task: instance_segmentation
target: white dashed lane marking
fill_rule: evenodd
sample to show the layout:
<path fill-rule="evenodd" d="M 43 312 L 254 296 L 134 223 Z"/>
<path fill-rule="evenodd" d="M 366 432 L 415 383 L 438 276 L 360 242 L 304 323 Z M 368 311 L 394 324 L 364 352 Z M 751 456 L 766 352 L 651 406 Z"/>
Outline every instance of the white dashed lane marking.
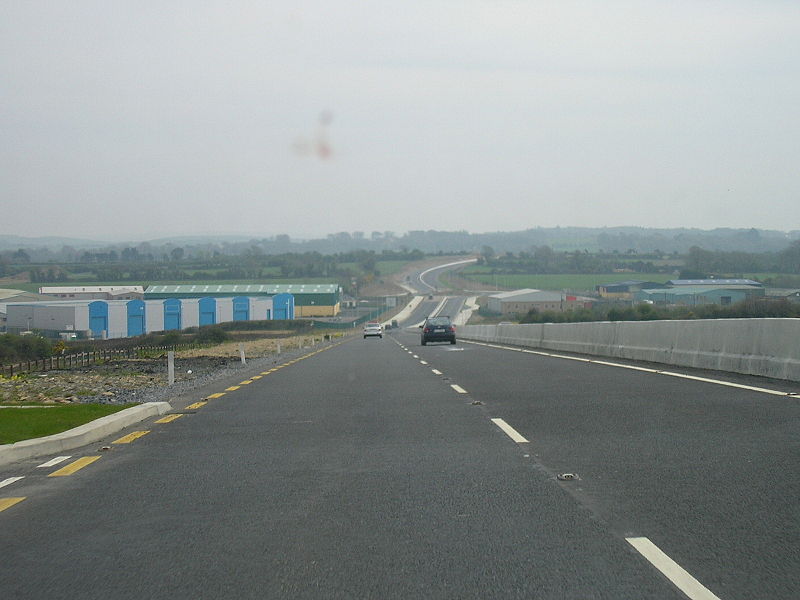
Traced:
<path fill-rule="evenodd" d="M 625 538 L 631 545 L 689 598 L 693 600 L 721 600 L 662 551 L 646 537 L 638 537 L 636 538 Z"/>
<path fill-rule="evenodd" d="M 526 443 L 529 441 L 501 418 L 491 418 L 492 422 L 494 423 L 502 430 L 514 441 L 518 443 Z"/>
<path fill-rule="evenodd" d="M 44 463 L 40 464 L 37 468 L 48 468 L 56 465 L 72 457 L 70 456 L 58 456 Z"/>
<path fill-rule="evenodd" d="M 2 488 L 12 484 L 19 480 L 24 479 L 24 476 L 18 476 L 16 477 L 11 477 L 6 479 L 2 481 L 0 481 L 0 488 Z"/>

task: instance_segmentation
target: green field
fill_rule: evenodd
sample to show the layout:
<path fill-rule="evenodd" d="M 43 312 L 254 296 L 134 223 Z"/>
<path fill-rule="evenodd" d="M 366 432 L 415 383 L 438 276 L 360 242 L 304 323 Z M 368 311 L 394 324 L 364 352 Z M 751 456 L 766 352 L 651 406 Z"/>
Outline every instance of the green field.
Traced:
<path fill-rule="evenodd" d="M 500 289 L 515 289 L 528 288 L 546 290 L 574 290 L 593 291 L 597 285 L 629 280 L 642 280 L 662 283 L 674 278 L 672 275 L 663 273 L 621 273 L 599 274 L 545 274 L 541 275 L 527 274 L 502 274 L 494 275 L 487 273 L 470 273 L 466 268 L 462 273 L 463 277 Z"/>
<path fill-rule="evenodd" d="M 18 441 L 51 435 L 65 431 L 134 405 L 80 404 L 69 405 L 45 405 L 28 408 L 8 407 L 0 409 L 0 444 L 10 444 Z"/>

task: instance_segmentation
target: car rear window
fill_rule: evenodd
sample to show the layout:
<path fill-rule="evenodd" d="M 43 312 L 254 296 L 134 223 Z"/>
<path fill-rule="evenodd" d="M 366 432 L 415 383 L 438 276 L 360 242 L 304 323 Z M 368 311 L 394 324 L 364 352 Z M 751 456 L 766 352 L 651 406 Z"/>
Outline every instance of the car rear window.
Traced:
<path fill-rule="evenodd" d="M 427 325 L 438 326 L 449 326 L 451 322 L 448 317 L 432 317 L 427 320 Z"/>

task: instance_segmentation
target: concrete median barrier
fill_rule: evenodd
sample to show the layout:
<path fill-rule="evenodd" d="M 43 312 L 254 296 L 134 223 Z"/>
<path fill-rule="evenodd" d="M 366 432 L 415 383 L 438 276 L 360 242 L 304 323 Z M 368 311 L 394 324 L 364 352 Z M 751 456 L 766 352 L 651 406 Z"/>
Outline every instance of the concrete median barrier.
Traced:
<path fill-rule="evenodd" d="M 469 325 L 460 328 L 460 337 L 472 340 L 629 359 L 763 376 L 800 382 L 800 319 L 782 319 L 728 319 L 672 321 L 570 323 L 557 324 Z"/>

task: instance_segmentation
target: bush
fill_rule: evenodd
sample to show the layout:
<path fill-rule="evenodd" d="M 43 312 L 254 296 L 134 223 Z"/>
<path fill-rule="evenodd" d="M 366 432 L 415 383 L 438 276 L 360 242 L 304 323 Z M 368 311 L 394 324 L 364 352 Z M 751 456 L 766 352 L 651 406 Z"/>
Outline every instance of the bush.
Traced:
<path fill-rule="evenodd" d="M 226 331 L 217 325 L 201 327 L 194 339 L 195 343 L 210 344 L 220 344 L 231 338 Z"/>
<path fill-rule="evenodd" d="M 164 335 L 162 340 L 162 344 L 166 346 L 174 346 L 179 344 L 182 342 L 182 338 L 181 334 L 176 331 L 170 331 Z"/>
<path fill-rule="evenodd" d="M 10 334 L 4 334 L 0 336 L 0 364 L 8 364 L 21 361 L 34 360 L 45 358 L 52 355 L 52 346 L 50 341 L 42 337 L 34 335 L 21 336 Z"/>

